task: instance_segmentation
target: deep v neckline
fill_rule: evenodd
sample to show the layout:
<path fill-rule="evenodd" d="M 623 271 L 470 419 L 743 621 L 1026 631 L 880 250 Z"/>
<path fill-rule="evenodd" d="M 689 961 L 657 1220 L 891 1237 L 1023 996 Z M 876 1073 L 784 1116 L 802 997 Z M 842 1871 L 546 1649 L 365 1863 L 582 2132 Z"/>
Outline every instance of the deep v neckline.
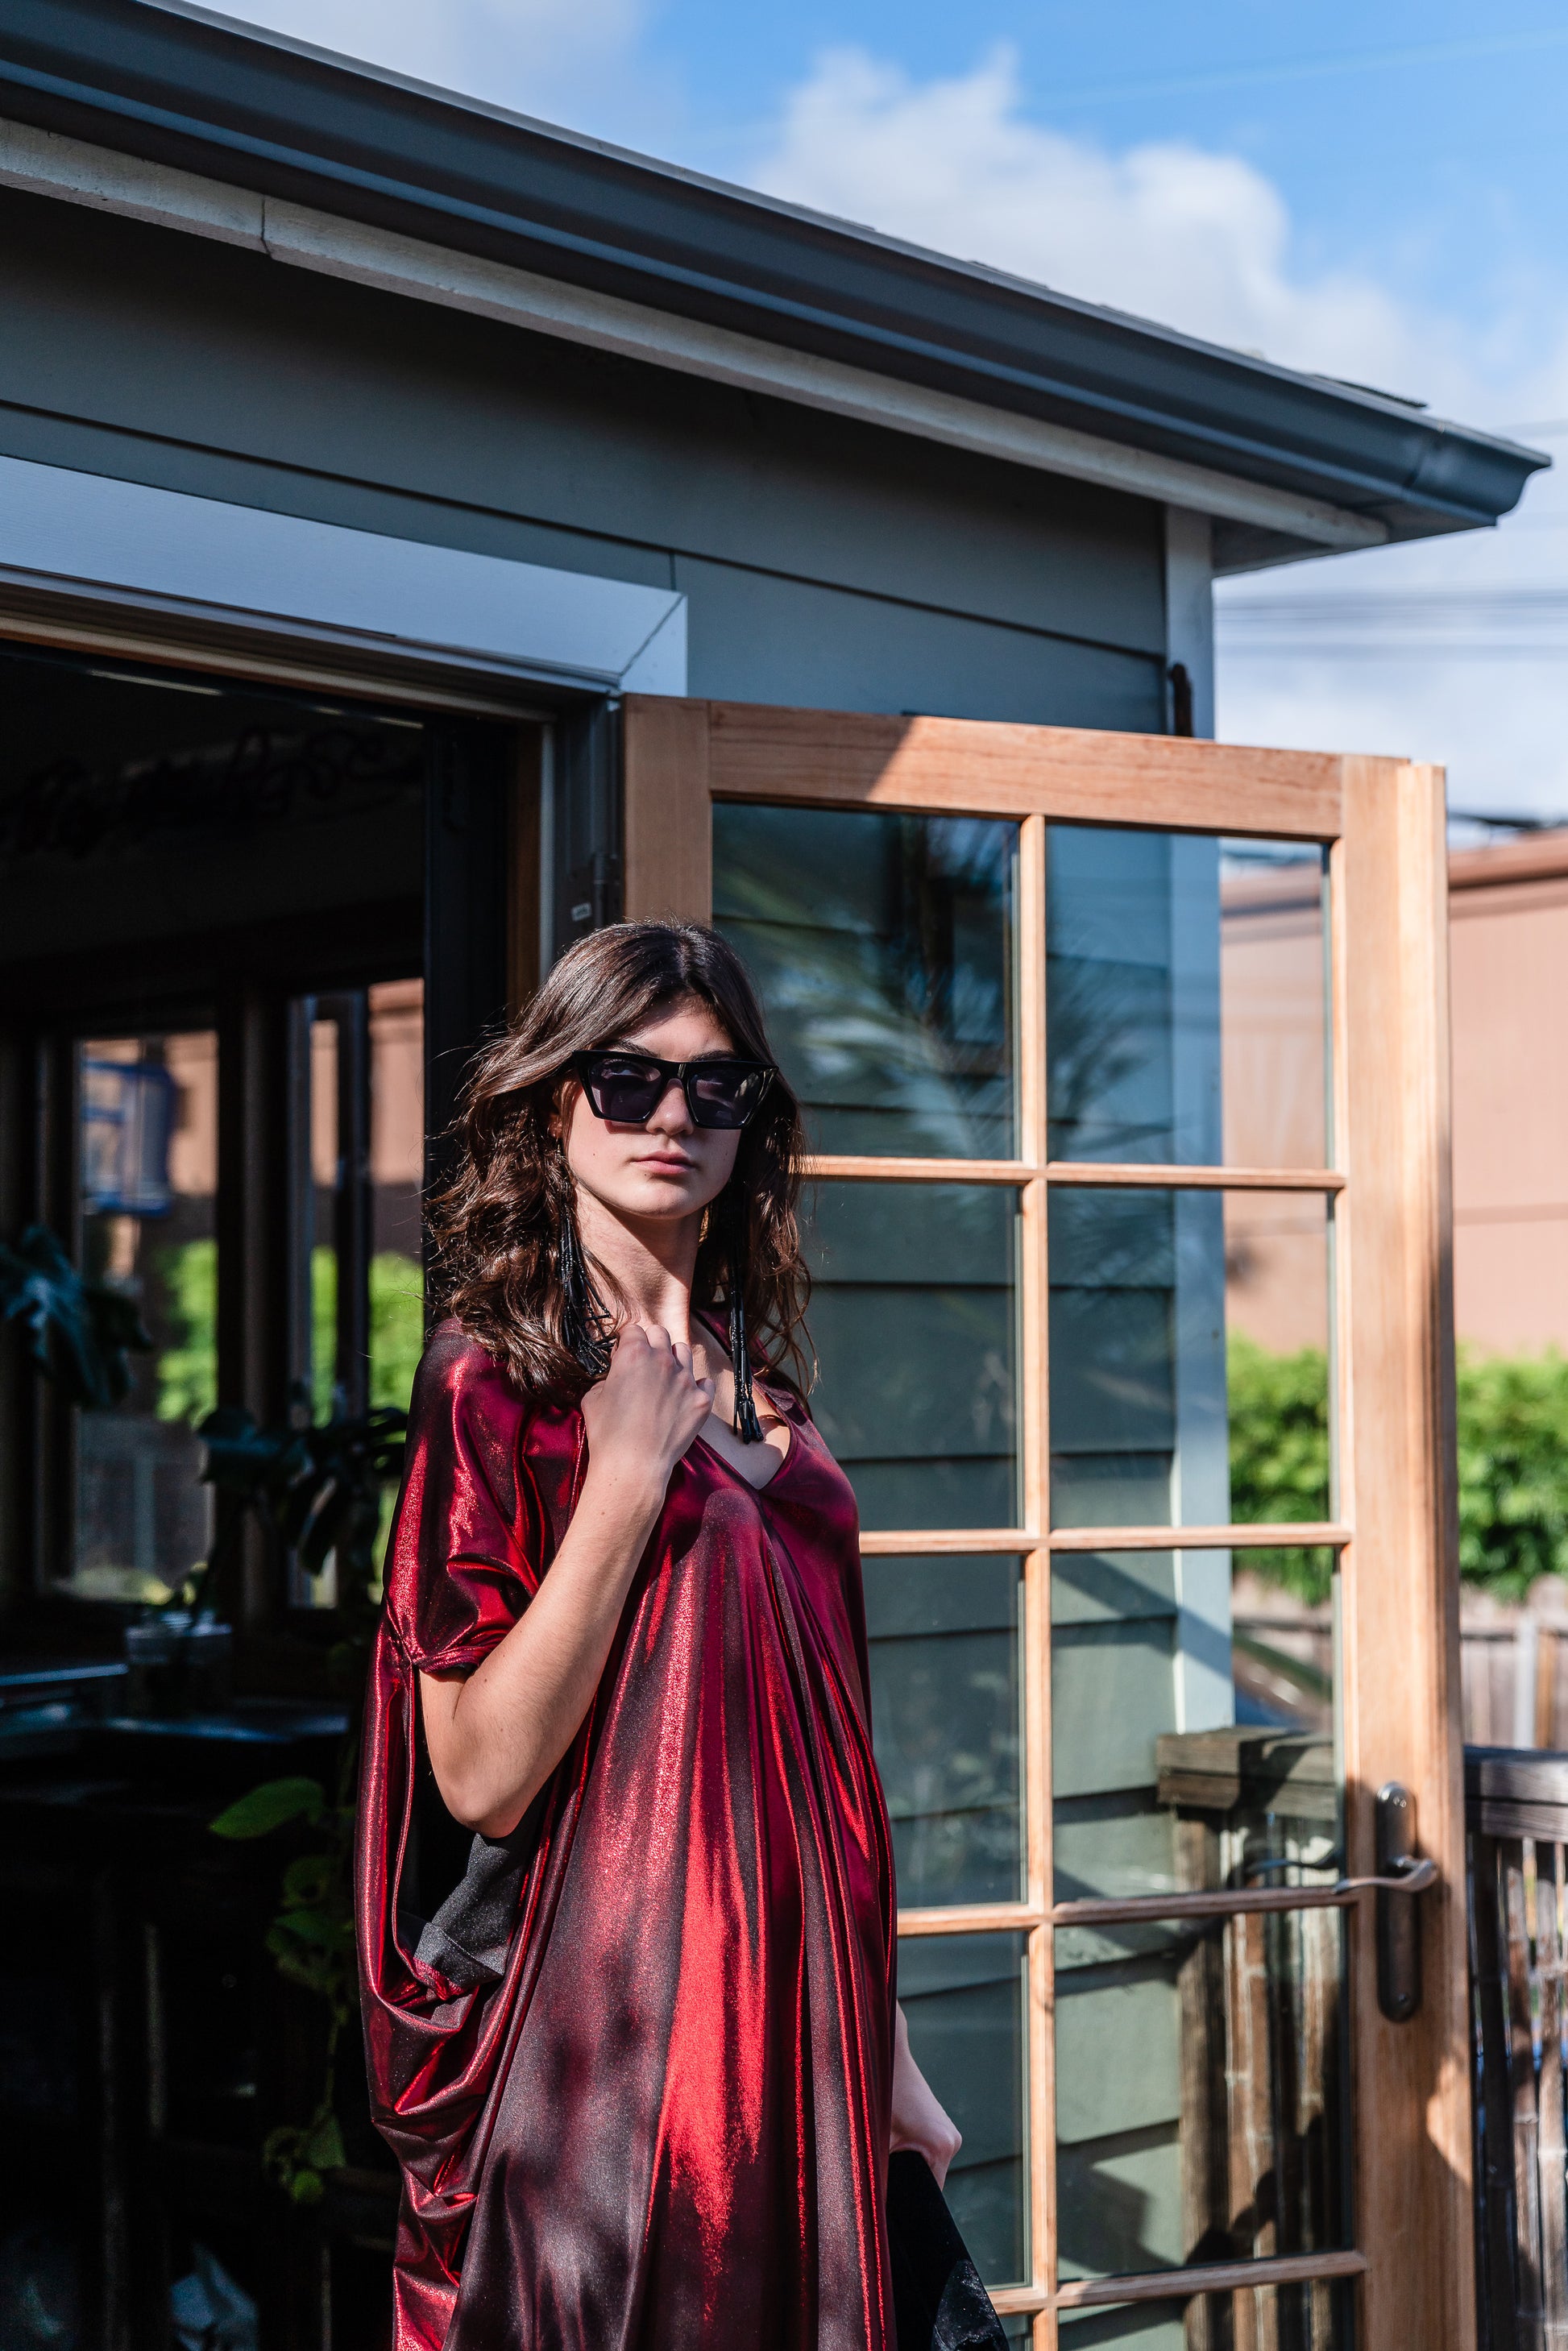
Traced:
<path fill-rule="evenodd" d="M 776 1466 L 767 1479 L 760 1485 L 752 1480 L 721 1450 L 699 1431 L 694 1440 L 734 1479 L 754 1495 L 758 1497 L 770 1491 L 795 1458 L 799 1442 L 799 1430 L 787 1415 L 779 1414 L 779 1420 L 789 1433 L 789 1443 L 781 1455 L 763 1438 L 762 1443 L 776 1458 Z M 727 1361 L 727 1351 L 706 1314 L 699 1313 L 698 1319 Z"/>
<path fill-rule="evenodd" d="M 799 1435 L 792 1423 L 786 1419 L 783 1424 L 789 1431 L 789 1443 L 781 1456 L 768 1445 L 767 1449 L 775 1455 L 777 1465 L 767 1480 L 759 1486 L 750 1479 L 716 1446 L 699 1432 L 694 1440 L 735 1479 L 753 1494 L 759 1497 L 770 1491 L 794 1459 Z"/>

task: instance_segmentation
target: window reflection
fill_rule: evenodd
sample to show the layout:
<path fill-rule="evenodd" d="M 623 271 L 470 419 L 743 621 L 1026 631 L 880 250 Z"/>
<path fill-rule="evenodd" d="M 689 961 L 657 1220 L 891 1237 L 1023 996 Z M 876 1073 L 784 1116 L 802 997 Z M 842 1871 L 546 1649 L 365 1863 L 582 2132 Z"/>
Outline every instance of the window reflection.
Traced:
<path fill-rule="evenodd" d="M 913 2053 L 937 2096 L 963 2134 L 964 2144 L 946 2178 L 946 2197 L 981 2276 L 993 2285 L 1027 2277 L 1029 2262 L 1024 2106 L 1027 2053 L 1025 2025 L 1025 1936 L 1016 1933 L 902 1938 L 898 1954 L 899 1995 L 907 2019 Z"/>
<path fill-rule="evenodd" d="M 1058 1930 L 1055 1943 L 1059 2260 L 1064 2279 L 1340 2249 L 1347 2241 L 1345 2179 L 1341 2148 L 1343 1915 L 1333 1908 Z"/>
<path fill-rule="evenodd" d="M 1329 1390 L 1331 1209 L 1320 1194 L 1058 1187 L 1052 1194 L 1050 1229 L 1052 1520 L 1057 1526 L 1253 1523 L 1327 1519 L 1332 1498 Z"/>
<path fill-rule="evenodd" d="M 1059 2351 L 1254 2351 L 1254 2346 L 1279 2346 L 1279 2351 L 1347 2351 L 1353 2341 L 1350 2288 L 1342 2281 L 1320 2280 L 1301 2283 L 1272 2284 L 1118 2307 L 1063 2310 L 1058 2317 Z"/>
<path fill-rule="evenodd" d="M 1314 844 L 1238 841 L 1145 831 L 1060 826 L 1050 828 L 1048 853 L 1048 1106 L 1051 1157 L 1082 1161 L 1322 1166 L 1328 1159 L 1323 850 Z"/>
<path fill-rule="evenodd" d="M 873 1528 L 1007 1527 L 1019 1522 L 1016 1424 L 1016 1197 L 1009 1188 L 978 1186 L 857 1183 L 816 1186 L 807 1199 L 804 1230 L 813 1281 L 809 1326 L 821 1369 L 810 1406 L 826 1440 L 854 1485 L 863 1524 Z"/>
<path fill-rule="evenodd" d="M 1333 1654 L 1328 1614 L 1283 1614 L 1249 1567 L 1258 1553 L 1173 1552 L 1056 1554 L 1051 1567 L 1053 1854 L 1056 1899 L 1152 1897 L 1189 1884 L 1227 1885 L 1258 1856 L 1255 1821 L 1290 1818 L 1306 1840 L 1338 1835 L 1333 1743 Z M 1194 1803 L 1207 1787 L 1233 1841 L 1201 1881 L 1182 1875 L 1171 1808 L 1189 1784 Z M 1210 1742 L 1184 1779 L 1178 1741 L 1188 1737 Z M 1308 1844 L 1291 1844 L 1296 1860 Z"/>
<path fill-rule="evenodd" d="M 205 1030 L 99 1038 L 78 1048 L 81 1113 L 81 1266 L 86 1279 L 104 1281 L 132 1298 L 153 1343 L 152 1353 L 130 1355 L 131 1389 L 120 1406 L 77 1415 L 75 1545 L 70 1587 L 82 1596 L 123 1601 L 161 1600 L 181 1585 L 208 1552 L 211 1523 L 211 1490 L 198 1482 L 203 1449 L 191 1432 L 216 1400 L 216 1171 L 217 1040 Z"/>
<path fill-rule="evenodd" d="M 875 1747 L 893 1827 L 899 1904 L 904 1907 L 1019 1899 L 1023 1889 L 1019 1695 L 1020 1562 L 1015 1558 L 869 1558 L 863 1562 Z"/>
<path fill-rule="evenodd" d="M 719 804 L 714 810 L 714 921 L 743 956 L 760 990 L 779 1061 L 804 1103 L 815 1148 L 837 1154 L 1010 1156 L 1016 1152 L 1013 977 L 1017 826 L 991 820 Z"/>

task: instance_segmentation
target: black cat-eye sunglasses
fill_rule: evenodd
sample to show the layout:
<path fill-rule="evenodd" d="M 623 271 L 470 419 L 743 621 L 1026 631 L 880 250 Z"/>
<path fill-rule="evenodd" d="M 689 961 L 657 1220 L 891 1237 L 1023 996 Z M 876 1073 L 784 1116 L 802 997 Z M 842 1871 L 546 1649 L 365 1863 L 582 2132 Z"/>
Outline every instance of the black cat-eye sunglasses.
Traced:
<path fill-rule="evenodd" d="M 576 1052 L 570 1064 L 582 1084 L 591 1111 L 601 1120 L 639 1126 L 649 1119 L 672 1081 L 680 1084 L 694 1125 L 709 1129 L 739 1129 L 747 1125 L 763 1102 L 776 1072 L 772 1064 L 735 1057 L 718 1056 L 675 1062 L 631 1050 L 606 1049 Z"/>

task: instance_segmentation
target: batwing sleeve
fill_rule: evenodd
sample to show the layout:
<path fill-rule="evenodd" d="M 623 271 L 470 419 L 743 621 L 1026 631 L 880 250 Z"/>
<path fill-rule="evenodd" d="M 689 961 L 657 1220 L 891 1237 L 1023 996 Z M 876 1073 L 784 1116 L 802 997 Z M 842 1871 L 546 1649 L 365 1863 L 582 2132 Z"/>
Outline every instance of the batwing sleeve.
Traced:
<path fill-rule="evenodd" d="M 528 1405 L 502 1371 L 453 1326 L 443 1327 L 420 1364 L 412 1402 L 403 1479 L 388 1559 L 386 1625 L 412 1668 L 428 1673 L 471 1672 L 517 1620 L 532 1596 L 546 1564 L 547 1524 L 526 1455 Z"/>

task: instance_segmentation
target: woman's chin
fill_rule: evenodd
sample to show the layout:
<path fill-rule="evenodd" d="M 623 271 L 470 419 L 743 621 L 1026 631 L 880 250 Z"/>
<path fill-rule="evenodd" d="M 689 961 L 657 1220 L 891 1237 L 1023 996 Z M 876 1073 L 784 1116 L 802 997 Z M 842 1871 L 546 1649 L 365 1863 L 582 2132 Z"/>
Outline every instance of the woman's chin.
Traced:
<path fill-rule="evenodd" d="M 662 1178 L 649 1175 L 640 1179 L 636 1186 L 606 1204 L 616 1213 L 630 1220 L 679 1221 L 700 1212 L 709 1202 L 706 1189 L 694 1196 L 694 1188 L 689 1179 Z"/>

